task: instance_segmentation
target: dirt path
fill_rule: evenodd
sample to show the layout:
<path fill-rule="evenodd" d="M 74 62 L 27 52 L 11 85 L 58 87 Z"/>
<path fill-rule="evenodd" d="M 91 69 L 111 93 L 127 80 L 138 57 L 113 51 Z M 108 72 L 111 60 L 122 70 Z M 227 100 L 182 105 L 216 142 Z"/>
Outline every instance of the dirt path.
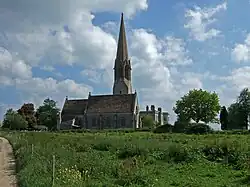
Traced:
<path fill-rule="evenodd" d="M 15 162 L 12 147 L 8 141 L 7 139 L 0 137 L 0 187 L 17 187 L 17 182 L 15 172 Z"/>

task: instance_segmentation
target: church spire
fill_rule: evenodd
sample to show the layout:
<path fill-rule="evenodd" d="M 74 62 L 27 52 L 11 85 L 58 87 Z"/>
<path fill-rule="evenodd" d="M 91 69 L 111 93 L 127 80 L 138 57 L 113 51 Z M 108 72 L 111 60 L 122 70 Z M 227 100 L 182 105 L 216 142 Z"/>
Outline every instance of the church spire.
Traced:
<path fill-rule="evenodd" d="M 120 31 L 118 41 L 117 52 L 115 61 L 114 72 L 114 77 L 113 94 L 131 94 L 132 92 L 131 72 L 131 65 L 130 61 L 128 57 L 128 52 L 126 36 L 125 29 L 123 14 L 122 12 L 121 17 Z"/>
<path fill-rule="evenodd" d="M 118 42 L 117 53 L 116 57 L 117 61 L 122 61 L 122 62 L 126 60 L 128 60 L 128 53 L 127 44 L 125 28 L 123 14 L 122 12 L 121 17 L 120 30 Z"/>

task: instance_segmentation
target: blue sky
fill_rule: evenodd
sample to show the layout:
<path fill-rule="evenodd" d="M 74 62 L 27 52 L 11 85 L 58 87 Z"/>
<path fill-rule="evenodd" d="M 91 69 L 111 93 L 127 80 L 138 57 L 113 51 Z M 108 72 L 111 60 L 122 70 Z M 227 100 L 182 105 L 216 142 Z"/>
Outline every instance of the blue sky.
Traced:
<path fill-rule="evenodd" d="M 74 0 L 62 2 L 55 0 L 29 0 L 23 1 L 5 0 L 1 2 L 0 25 L 0 62 L 0 120 L 8 107 L 18 108 L 25 102 L 34 102 L 37 107 L 46 97 L 50 97 L 58 102 L 60 108 L 66 95 L 72 98 L 85 98 L 89 92 L 96 94 L 111 93 L 113 78 L 113 67 L 116 50 L 116 44 L 120 19 L 120 13 L 124 11 L 130 57 L 132 61 L 133 71 L 133 89 L 139 93 L 139 99 L 142 110 L 147 104 L 161 106 L 171 114 L 171 122 L 175 119 L 172 108 L 176 100 L 191 89 L 200 88 L 219 93 L 221 105 L 230 105 L 244 87 L 250 87 L 250 26 L 246 20 L 250 15 L 250 4 L 248 0 L 235 1 L 209 0 L 198 1 L 170 0 L 166 1 L 140 0 L 101 0 L 97 3 L 96 1 Z"/>

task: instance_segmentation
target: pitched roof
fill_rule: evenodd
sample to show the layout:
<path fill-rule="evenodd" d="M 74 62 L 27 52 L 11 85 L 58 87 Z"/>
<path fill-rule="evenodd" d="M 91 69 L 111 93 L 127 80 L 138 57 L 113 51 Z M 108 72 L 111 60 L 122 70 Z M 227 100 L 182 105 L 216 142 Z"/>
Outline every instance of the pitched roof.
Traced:
<path fill-rule="evenodd" d="M 82 99 L 74 100 L 70 100 L 66 99 L 64 104 L 62 112 L 64 113 L 73 114 L 84 114 L 82 113 L 86 110 L 88 102 L 88 99 Z"/>
<path fill-rule="evenodd" d="M 136 99 L 136 94 L 125 94 L 121 95 L 108 95 L 90 96 L 89 98 L 87 110 L 88 113 L 129 113 L 133 112 Z"/>

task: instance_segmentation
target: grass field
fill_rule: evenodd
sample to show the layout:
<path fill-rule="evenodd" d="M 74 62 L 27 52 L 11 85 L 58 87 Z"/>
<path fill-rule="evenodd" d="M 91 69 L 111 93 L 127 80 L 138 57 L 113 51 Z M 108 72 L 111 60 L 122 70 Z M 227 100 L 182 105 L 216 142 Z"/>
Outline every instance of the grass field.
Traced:
<path fill-rule="evenodd" d="M 52 160 L 54 154 L 55 156 L 55 171 L 54 186 L 60 187 L 99 186 L 105 186 L 109 187 L 116 186 L 146 186 L 165 187 L 172 186 L 195 187 L 219 187 L 242 186 L 249 186 L 250 182 L 249 174 L 250 142 L 250 135 L 225 135 L 221 134 L 201 135 L 167 134 L 155 134 L 147 132 L 123 133 L 114 132 L 104 133 L 57 133 L 35 132 L 13 132 L 11 133 L 4 133 L 3 136 L 7 137 L 13 145 L 17 161 L 17 168 L 19 181 L 21 187 L 47 187 L 52 185 Z"/>

